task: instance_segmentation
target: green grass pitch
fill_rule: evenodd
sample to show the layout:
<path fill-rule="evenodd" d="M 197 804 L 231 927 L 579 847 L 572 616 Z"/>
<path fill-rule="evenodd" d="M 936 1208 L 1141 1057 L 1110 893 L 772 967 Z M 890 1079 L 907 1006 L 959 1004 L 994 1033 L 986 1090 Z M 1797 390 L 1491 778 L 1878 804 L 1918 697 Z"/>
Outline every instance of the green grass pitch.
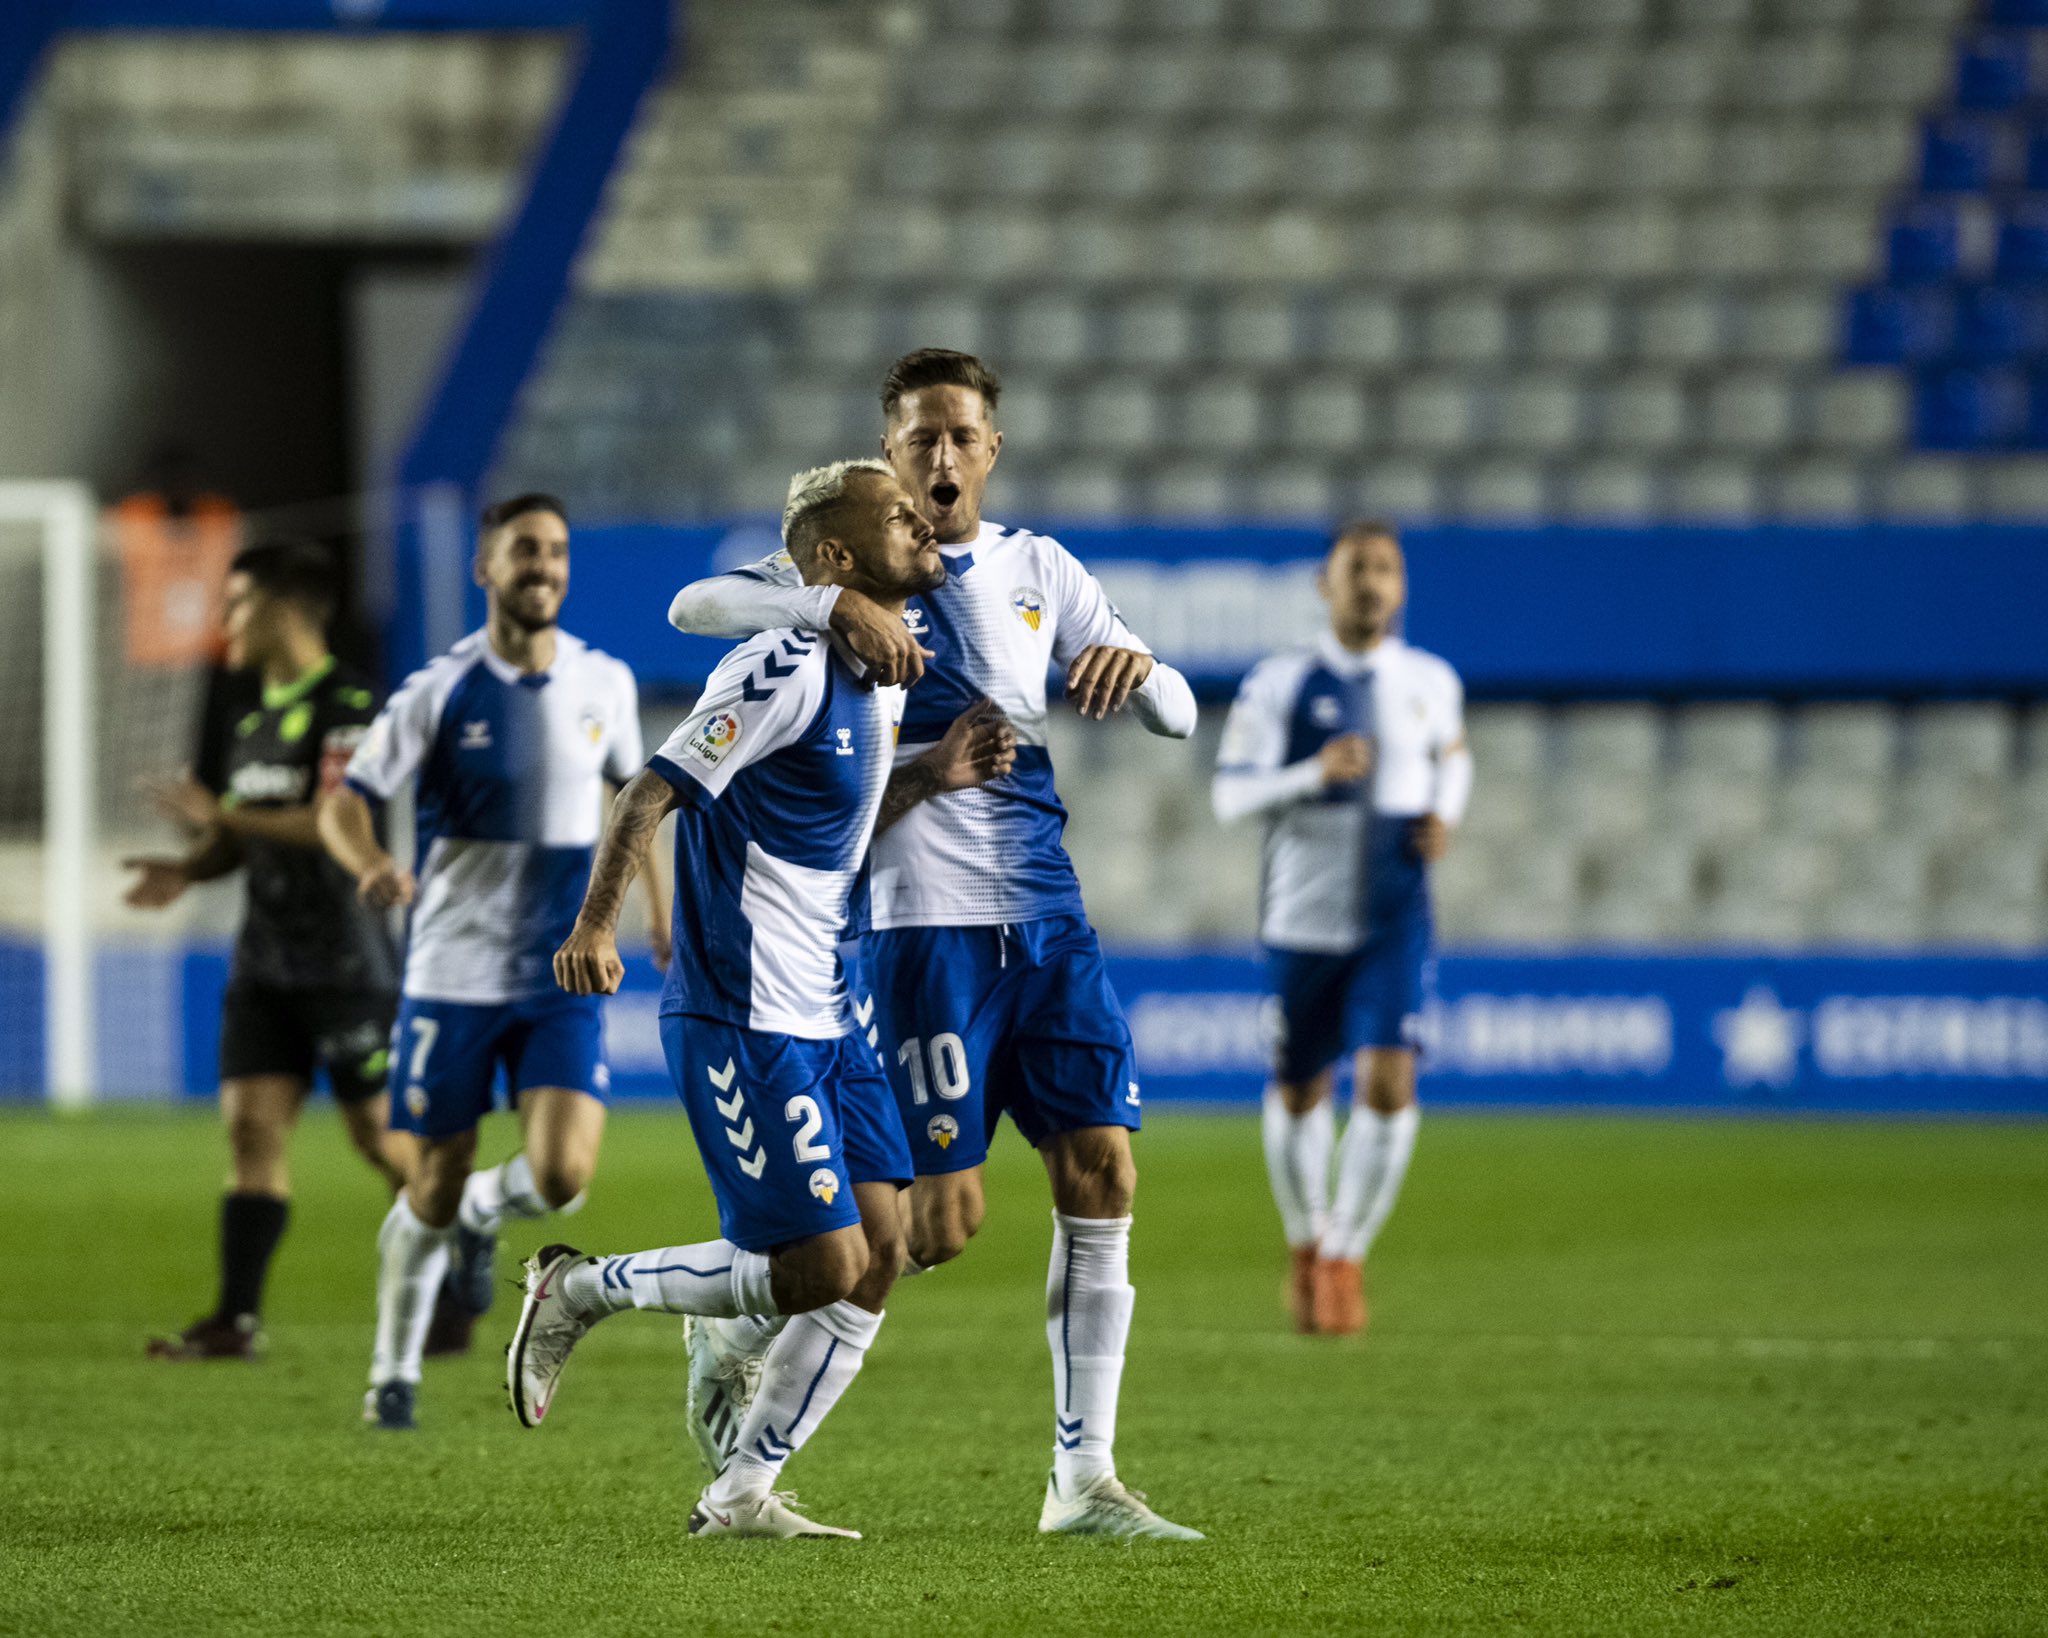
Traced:
<path fill-rule="evenodd" d="M 271 1358 L 259 1367 L 146 1364 L 144 1332 L 181 1323 L 210 1300 L 220 1137 L 199 1115 L 6 1116 L 8 1276 L 0 1303 L 8 1416 L 0 1433 L 0 1633 L 303 1634 L 1422 1632 L 2036 1632 L 2048 1630 L 2048 1127 L 1480 1117 L 1428 1119 L 1407 1196 L 1374 1257 L 1375 1327 L 1364 1342 L 1295 1338 L 1279 1311 L 1280 1250 L 1250 1119 L 1158 1112 L 1140 1144 L 1136 1322 L 1118 1444 L 1124 1474 L 1210 1542 L 1132 1547 L 1036 1537 L 1050 1427 L 1042 1302 L 1048 1207 L 1035 1159 L 1007 1132 L 992 1170 L 990 1223 L 963 1262 L 900 1288 L 868 1370 L 789 1478 L 822 1517 L 866 1530 L 863 1543 L 690 1545 L 682 1524 L 699 1482 L 681 1428 L 678 1322 L 630 1313 L 609 1322 L 578 1352 L 546 1428 L 523 1432 L 504 1406 L 499 1350 L 516 1308 L 502 1301 L 472 1358 L 429 1368 L 417 1436 L 377 1436 L 359 1425 L 379 1192 L 323 1111 L 299 1135 L 295 1216 L 271 1284 Z M 614 1252 L 706 1237 L 714 1224 L 681 1117 L 652 1109 L 616 1117 L 578 1243 Z"/>

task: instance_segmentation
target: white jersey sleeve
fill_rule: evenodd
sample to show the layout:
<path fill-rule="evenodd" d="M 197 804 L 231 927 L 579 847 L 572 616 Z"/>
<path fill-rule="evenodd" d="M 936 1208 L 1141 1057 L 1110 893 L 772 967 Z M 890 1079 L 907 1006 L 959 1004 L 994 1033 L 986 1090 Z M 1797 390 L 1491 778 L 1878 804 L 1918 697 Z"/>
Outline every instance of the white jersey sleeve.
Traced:
<path fill-rule="evenodd" d="M 1212 790 L 1212 806 L 1218 820 L 1225 823 L 1302 801 L 1320 792 L 1323 782 L 1319 760 L 1312 756 L 1290 766 L 1282 765 L 1289 738 L 1289 719 L 1306 665 L 1299 657 L 1279 656 L 1261 661 L 1246 675 L 1225 723 Z"/>
<path fill-rule="evenodd" d="M 413 777 L 431 747 L 447 700 L 463 668 L 444 657 L 413 673 L 388 700 L 364 734 L 349 761 L 344 776 L 345 782 L 378 802 L 388 801 Z"/>
<path fill-rule="evenodd" d="M 800 739 L 816 717 L 825 695 L 827 650 L 810 634 L 775 629 L 761 633 L 733 650 L 716 666 L 692 714 L 680 724 L 656 752 L 648 765 L 684 795 L 721 796 L 739 770 Z"/>
<path fill-rule="evenodd" d="M 1053 659 L 1063 672 L 1091 647 L 1108 646 L 1151 655 L 1151 649 L 1125 622 L 1097 578 L 1072 553 L 1056 542 L 1049 541 L 1048 574 L 1053 581 Z M 1145 683 L 1131 695 L 1130 708 L 1149 731 L 1168 738 L 1187 738 L 1193 733 L 1199 714 L 1191 687 L 1177 670 L 1157 658 Z"/>
<path fill-rule="evenodd" d="M 608 724 L 604 777 L 616 786 L 626 784 L 644 767 L 646 760 L 640 720 L 636 681 L 630 668 L 622 662 L 612 661 L 615 682 L 614 699 Z"/>
<path fill-rule="evenodd" d="M 725 574 L 708 577 L 688 584 L 673 597 L 668 620 L 677 629 L 688 634 L 736 639 L 779 628 L 826 632 L 841 588 L 807 585 L 787 550 L 781 550 L 758 562 Z"/>
<path fill-rule="evenodd" d="M 1436 791 L 1430 810 L 1453 827 L 1461 823 L 1468 805 L 1474 778 L 1474 764 L 1464 731 L 1462 682 L 1447 664 L 1443 666 L 1445 677 L 1444 715 L 1435 749 L 1437 768 Z"/>

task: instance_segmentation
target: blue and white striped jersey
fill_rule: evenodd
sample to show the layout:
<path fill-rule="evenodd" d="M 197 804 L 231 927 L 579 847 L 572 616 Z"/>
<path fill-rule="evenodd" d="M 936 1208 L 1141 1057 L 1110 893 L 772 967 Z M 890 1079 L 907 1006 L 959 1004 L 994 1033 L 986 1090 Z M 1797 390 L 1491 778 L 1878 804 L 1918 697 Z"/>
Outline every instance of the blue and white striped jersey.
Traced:
<path fill-rule="evenodd" d="M 889 773 L 903 698 L 901 688 L 867 688 L 832 648 L 813 633 L 774 629 L 740 644 L 715 670 L 695 708 L 648 763 L 677 793 L 674 949 L 662 995 L 662 1013 L 694 1015 L 765 1032 L 814 1039 L 839 1038 L 852 1028 L 839 949 Z"/>
<path fill-rule="evenodd" d="M 908 602 L 905 618 L 914 636 L 937 656 L 906 696 L 897 761 L 909 761 L 936 743 L 956 717 L 983 696 L 998 705 L 1017 731 L 1017 764 L 1010 776 L 922 803 L 873 843 L 870 927 L 1001 925 L 1083 911 L 1079 883 L 1061 842 L 1066 817 L 1047 750 L 1048 676 L 1097 644 L 1151 652 L 1125 624 L 1094 576 L 1056 540 L 985 521 L 973 542 L 941 548 L 948 571 L 944 584 Z M 766 611 L 825 626 L 831 588 L 805 587 L 786 551 L 728 575 L 685 588 L 672 607 L 671 622 L 708 635 L 739 635 L 758 628 Z M 1176 738 L 1192 733 L 1196 714 L 1192 693 L 1179 673 L 1161 662 L 1131 701 L 1131 709 L 1152 731 Z"/>
<path fill-rule="evenodd" d="M 1431 812 L 1457 823 L 1470 787 L 1470 760 L 1463 743 L 1462 689 L 1454 669 L 1438 657 L 1390 636 L 1362 653 L 1345 649 L 1326 631 L 1312 649 L 1280 653 L 1258 663 L 1246 676 L 1226 723 L 1213 791 L 1219 818 L 1268 815 L 1260 920 L 1262 942 L 1277 948 L 1336 953 L 1360 947 L 1372 920 L 1414 906 L 1426 891 L 1424 870 L 1408 845 L 1406 821 Z M 1373 769 L 1365 787 L 1324 787 L 1317 756 L 1325 742 L 1345 733 L 1360 733 L 1373 744 Z"/>
<path fill-rule="evenodd" d="M 525 674 L 499 657 L 479 630 L 406 680 L 368 730 L 347 767 L 346 782 L 374 801 L 387 801 L 415 775 L 418 895 L 411 915 L 403 988 L 413 998 L 483 1004 L 521 999 L 553 988 L 552 955 L 575 922 L 602 824 L 605 780 L 621 783 L 637 774 L 643 758 L 635 682 L 626 665 L 565 633 L 557 633 L 555 662 L 544 672 Z"/>

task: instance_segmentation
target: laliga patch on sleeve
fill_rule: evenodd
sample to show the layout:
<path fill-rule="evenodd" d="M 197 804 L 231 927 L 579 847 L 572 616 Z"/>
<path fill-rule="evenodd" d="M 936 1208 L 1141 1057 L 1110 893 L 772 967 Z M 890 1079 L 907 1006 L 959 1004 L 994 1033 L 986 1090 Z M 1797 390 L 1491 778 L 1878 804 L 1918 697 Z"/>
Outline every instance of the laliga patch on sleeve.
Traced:
<path fill-rule="evenodd" d="M 705 766 L 716 768 L 736 743 L 741 733 L 741 721 L 733 712 L 721 711 L 708 716 L 691 731 L 685 743 L 685 753 Z"/>

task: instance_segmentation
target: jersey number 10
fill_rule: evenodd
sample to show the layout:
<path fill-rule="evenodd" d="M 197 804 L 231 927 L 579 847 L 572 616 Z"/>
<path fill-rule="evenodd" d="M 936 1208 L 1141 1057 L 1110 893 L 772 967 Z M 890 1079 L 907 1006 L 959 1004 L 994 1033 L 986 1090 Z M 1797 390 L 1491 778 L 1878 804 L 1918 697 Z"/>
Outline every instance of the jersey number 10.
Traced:
<path fill-rule="evenodd" d="M 929 1046 L 930 1071 L 928 1076 L 923 1042 L 915 1037 L 906 1039 L 898 1049 L 898 1062 L 906 1067 L 911 1081 L 914 1104 L 923 1105 L 930 1101 L 930 1090 L 935 1087 L 940 1099 L 957 1100 L 967 1095 L 971 1084 L 964 1044 L 958 1033 L 946 1032 L 932 1037 Z"/>

